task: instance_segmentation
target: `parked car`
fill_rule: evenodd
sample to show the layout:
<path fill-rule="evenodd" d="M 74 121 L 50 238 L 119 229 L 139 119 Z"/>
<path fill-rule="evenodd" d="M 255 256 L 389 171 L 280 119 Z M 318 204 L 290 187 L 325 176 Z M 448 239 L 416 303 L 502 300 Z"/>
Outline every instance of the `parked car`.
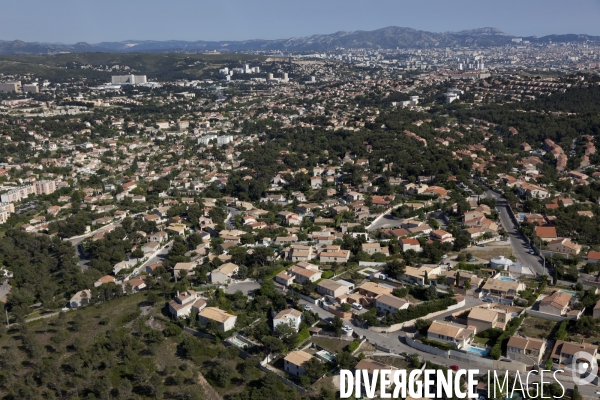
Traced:
<path fill-rule="evenodd" d="M 312 307 L 310 305 L 304 304 L 303 308 L 304 308 L 305 311 L 312 311 Z"/>
<path fill-rule="evenodd" d="M 441 257 L 444 259 L 445 259 L 449 256 L 446 254 L 445 254 Z"/>
<path fill-rule="evenodd" d="M 352 309 L 353 308 L 357 310 L 362 310 L 363 308 L 361 304 L 357 303 L 353 303 L 352 305 Z"/>
<path fill-rule="evenodd" d="M 346 333 L 351 333 L 353 330 L 353 328 L 347 325 L 345 325 L 342 327 L 342 331 Z"/>
<path fill-rule="evenodd" d="M 475 258 L 471 258 L 467 261 L 470 262 L 474 262 L 477 260 Z"/>
<path fill-rule="evenodd" d="M 485 247 L 485 244 L 479 244 L 476 246 L 481 247 Z"/>

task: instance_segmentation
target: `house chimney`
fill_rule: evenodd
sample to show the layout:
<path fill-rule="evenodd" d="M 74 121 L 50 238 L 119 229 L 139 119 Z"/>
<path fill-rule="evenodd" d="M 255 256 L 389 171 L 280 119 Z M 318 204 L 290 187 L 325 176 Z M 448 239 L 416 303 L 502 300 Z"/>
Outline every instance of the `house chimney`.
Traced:
<path fill-rule="evenodd" d="M 179 291 L 177 291 L 177 297 L 181 296 L 180 295 Z"/>

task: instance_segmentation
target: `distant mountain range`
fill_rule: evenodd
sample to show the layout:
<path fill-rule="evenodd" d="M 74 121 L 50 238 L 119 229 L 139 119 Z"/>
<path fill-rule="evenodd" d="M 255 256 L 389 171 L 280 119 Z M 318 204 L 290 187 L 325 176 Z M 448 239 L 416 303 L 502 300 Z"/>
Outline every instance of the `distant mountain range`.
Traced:
<path fill-rule="evenodd" d="M 486 47 L 510 44 L 515 37 L 495 28 L 484 28 L 454 32 L 436 33 L 401 27 L 388 27 L 372 31 L 342 31 L 331 34 L 275 40 L 215 41 L 141 41 L 106 42 L 94 44 L 80 42 L 72 45 L 15 41 L 0 41 L 0 55 L 30 54 L 54 54 L 64 52 L 102 52 L 119 53 L 142 52 L 194 52 L 219 51 L 238 52 L 256 50 L 309 51 L 326 51 L 343 48 L 393 49 L 398 48 L 427 48 L 461 46 L 475 46 Z M 560 42 L 600 42 L 600 37 L 574 34 L 542 36 L 538 37 L 523 37 L 523 39 L 535 43 Z"/>

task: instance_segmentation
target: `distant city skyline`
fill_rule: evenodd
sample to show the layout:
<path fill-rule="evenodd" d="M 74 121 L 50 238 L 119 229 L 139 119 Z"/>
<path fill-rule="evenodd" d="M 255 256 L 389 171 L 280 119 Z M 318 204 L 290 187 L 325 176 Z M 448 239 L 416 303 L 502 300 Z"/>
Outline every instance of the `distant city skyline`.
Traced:
<path fill-rule="evenodd" d="M 339 31 L 373 30 L 389 26 L 399 26 L 434 32 L 456 31 L 486 27 L 494 27 L 514 36 L 543 36 L 551 34 L 586 34 L 600 36 L 600 2 L 596 0 L 577 0 L 569 2 L 562 0 L 505 0 L 497 2 L 466 0 L 424 0 L 420 1 L 378 0 L 369 3 L 359 0 L 307 0 L 292 3 L 271 0 L 206 2 L 174 0 L 168 2 L 156 0 L 105 0 L 101 2 L 86 0 L 21 0 L 4 4 L 0 16 L 0 40 L 74 44 L 78 42 L 98 43 L 108 41 L 141 40 L 205 40 L 209 41 L 228 40 L 281 39 L 331 33 Z"/>

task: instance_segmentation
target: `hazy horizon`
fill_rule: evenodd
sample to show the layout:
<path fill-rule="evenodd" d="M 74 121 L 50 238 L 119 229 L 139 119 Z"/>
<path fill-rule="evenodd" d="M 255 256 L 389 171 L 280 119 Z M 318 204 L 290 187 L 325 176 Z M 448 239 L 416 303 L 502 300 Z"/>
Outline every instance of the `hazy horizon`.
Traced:
<path fill-rule="evenodd" d="M 497 3 L 487 3 L 471 0 L 457 0 L 450 2 L 439 0 L 425 0 L 418 3 L 394 0 L 377 0 L 368 4 L 359 0 L 331 0 L 324 2 L 309 0 L 299 3 L 283 3 L 270 0 L 257 0 L 253 2 L 241 2 L 233 0 L 205 4 L 182 0 L 174 0 L 168 3 L 157 0 L 130 0 L 126 2 L 111 0 L 100 2 L 65 0 L 54 1 L 40 0 L 24 0 L 5 5 L 0 17 L 0 41 L 22 40 L 28 42 L 73 44 L 77 42 L 94 43 L 133 40 L 221 41 L 263 39 L 282 39 L 357 30 L 371 31 L 389 26 L 399 26 L 434 32 L 458 31 L 486 27 L 494 27 L 514 36 L 543 36 L 553 34 L 586 34 L 600 36 L 600 3 L 596 0 L 578 0 L 571 2 L 556 0 L 507 0 Z"/>

